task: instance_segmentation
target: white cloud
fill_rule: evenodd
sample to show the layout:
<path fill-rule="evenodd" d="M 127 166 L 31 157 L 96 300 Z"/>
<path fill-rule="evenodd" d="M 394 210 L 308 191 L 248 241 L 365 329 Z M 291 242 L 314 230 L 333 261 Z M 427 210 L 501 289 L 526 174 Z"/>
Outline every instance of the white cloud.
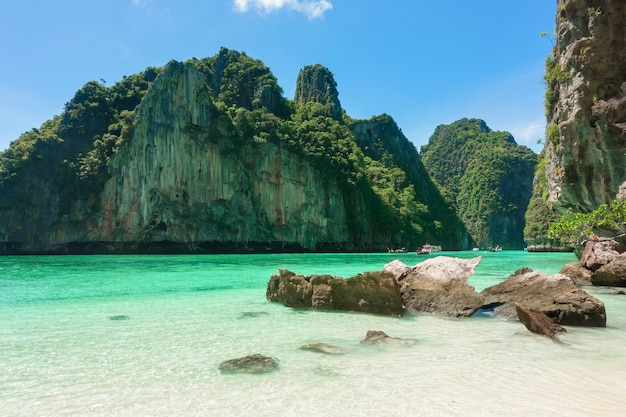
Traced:
<path fill-rule="evenodd" d="M 537 141 L 543 138 L 546 125 L 546 121 L 536 121 L 534 122 L 530 122 L 526 124 L 521 124 L 510 128 L 510 132 L 514 137 L 519 144 L 522 144 L 532 148 L 539 148 L 542 146 L 537 145 Z"/>
<path fill-rule="evenodd" d="M 310 19 L 314 19 L 322 16 L 327 11 L 332 9 L 332 3 L 327 0 L 234 0 L 235 9 L 240 12 L 246 12 L 251 8 L 255 9 L 262 13 L 269 13 L 284 8 L 303 13 Z"/>
<path fill-rule="evenodd" d="M 154 1 L 152 0 L 131 0 L 131 2 L 134 6 L 143 8 L 144 9 L 149 10 L 150 6 L 150 4 Z"/>

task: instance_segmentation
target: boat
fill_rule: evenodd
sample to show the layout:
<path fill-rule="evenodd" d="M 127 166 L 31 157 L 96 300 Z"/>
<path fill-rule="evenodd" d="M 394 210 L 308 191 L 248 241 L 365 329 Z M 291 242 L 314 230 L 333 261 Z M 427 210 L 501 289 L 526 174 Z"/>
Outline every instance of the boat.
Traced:
<path fill-rule="evenodd" d="M 502 247 L 498 245 L 498 246 L 493 247 L 489 248 L 489 251 L 492 252 L 500 252 L 502 251 Z"/>
<path fill-rule="evenodd" d="M 427 255 L 432 253 L 441 252 L 442 250 L 441 246 L 437 245 L 424 244 L 421 248 L 419 248 L 416 252 L 417 255 Z"/>

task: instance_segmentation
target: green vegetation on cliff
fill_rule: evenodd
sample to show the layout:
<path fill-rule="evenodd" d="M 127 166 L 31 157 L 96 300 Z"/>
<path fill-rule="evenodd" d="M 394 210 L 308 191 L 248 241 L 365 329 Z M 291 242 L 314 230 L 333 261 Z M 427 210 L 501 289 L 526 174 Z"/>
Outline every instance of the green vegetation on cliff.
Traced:
<path fill-rule="evenodd" d="M 538 157 L 538 162 L 535 171 L 535 175 L 533 183 L 533 192 L 525 216 L 524 240 L 530 245 L 548 245 L 557 247 L 561 246 L 561 242 L 555 241 L 547 236 L 548 227 L 550 219 L 554 219 L 556 215 L 551 206 L 548 200 L 548 193 L 545 173 L 546 169 L 545 152 L 541 152 Z"/>
<path fill-rule="evenodd" d="M 593 233 L 598 234 L 602 236 L 615 237 L 619 236 L 623 238 L 626 231 L 626 201 L 619 200 L 615 200 L 608 204 L 603 204 L 597 209 L 588 213 L 575 213 L 568 209 L 558 220 L 551 222 L 547 231 L 547 236 L 553 239 L 557 239 L 572 247 L 577 247 Z"/>
<path fill-rule="evenodd" d="M 487 127 L 484 121 L 476 119 L 462 119 L 450 125 L 442 125 L 438 126 L 426 145 L 422 147 L 420 154 L 426 168 L 431 176 L 442 188 L 442 194 L 450 196 L 473 241 L 480 247 L 487 247 L 499 245 L 509 248 L 524 248 L 523 230 L 524 226 L 524 216 L 530 197 L 531 186 L 537 157 L 529 148 L 517 145 L 510 133 L 493 131 Z"/>

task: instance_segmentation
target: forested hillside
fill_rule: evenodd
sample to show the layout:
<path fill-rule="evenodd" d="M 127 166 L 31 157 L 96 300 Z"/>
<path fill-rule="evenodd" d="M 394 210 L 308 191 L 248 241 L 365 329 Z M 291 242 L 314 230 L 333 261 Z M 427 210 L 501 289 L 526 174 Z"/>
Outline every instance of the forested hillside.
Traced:
<path fill-rule="evenodd" d="M 537 157 L 530 149 L 517 144 L 512 136 L 507 132 L 492 131 L 481 119 L 463 119 L 449 125 L 438 126 L 426 145 L 421 148 L 420 156 L 431 177 L 441 186 L 443 194 L 456 209 L 476 245 L 482 248 L 486 248 L 498 245 L 507 248 L 521 249 L 525 246 L 523 234 L 524 224 L 524 215 L 531 195 L 533 175 Z"/>

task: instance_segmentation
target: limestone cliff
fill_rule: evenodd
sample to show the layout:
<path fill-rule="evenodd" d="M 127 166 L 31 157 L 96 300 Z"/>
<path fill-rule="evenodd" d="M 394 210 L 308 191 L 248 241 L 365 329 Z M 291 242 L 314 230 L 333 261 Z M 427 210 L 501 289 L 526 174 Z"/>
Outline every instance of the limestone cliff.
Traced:
<path fill-rule="evenodd" d="M 523 232 L 525 224 L 524 217 L 531 195 L 534 172 L 538 157 L 527 147 L 518 145 L 510 133 L 493 131 L 480 119 L 462 119 L 449 125 L 438 126 L 426 145 L 422 146 L 420 155 L 429 174 L 444 189 L 444 193 L 454 202 L 458 214 L 476 245 L 482 248 L 486 248 L 499 245 L 508 249 L 521 249 L 525 247 Z"/>
<path fill-rule="evenodd" d="M 406 174 L 405 179 L 408 184 L 414 184 L 412 190 L 416 195 L 416 200 L 424 203 L 428 208 L 424 216 L 432 226 L 425 231 L 424 243 L 429 242 L 443 246 L 448 250 L 457 250 L 468 249 L 470 245 L 469 236 L 464 225 L 450 204 L 446 202 L 438 188 L 433 182 L 426 169 L 415 146 L 409 141 L 397 125 L 391 116 L 385 114 L 366 120 L 356 121 L 351 125 L 351 129 L 359 146 L 367 156 L 388 166 L 402 169 Z"/>
<path fill-rule="evenodd" d="M 558 0 L 556 25 L 556 43 L 553 56 L 548 61 L 546 76 L 548 87 L 546 98 L 548 121 L 545 150 L 546 154 L 546 176 L 550 200 L 558 211 L 568 208 L 584 212 L 596 209 L 600 204 L 609 202 L 616 197 L 620 186 L 626 179 L 626 23 L 626 3 L 622 0 Z"/>
<path fill-rule="evenodd" d="M 294 100 L 296 107 L 300 107 L 313 102 L 321 104 L 329 108 L 330 113 L 335 120 L 341 120 L 342 116 L 342 108 L 338 96 L 337 85 L 331 72 L 326 68 L 318 64 L 304 67 L 299 73 L 298 77 Z"/>
<path fill-rule="evenodd" d="M 332 73 L 319 65 L 305 68 L 299 76 L 295 103 L 284 98 L 274 76 L 262 62 L 224 48 L 214 57 L 172 63 L 134 75 L 109 88 L 91 81 L 68 104 L 63 114 L 20 137 L 0 157 L 0 253 L 240 252 L 255 251 L 354 250 L 382 250 L 393 246 L 415 248 L 431 236 L 444 235 L 449 248 L 461 248 L 458 220 L 445 228 L 450 207 L 435 205 L 443 200 L 424 178 L 410 172 L 411 159 L 402 159 L 402 166 L 382 162 L 362 152 L 340 105 Z M 383 142 L 393 143 L 395 137 L 382 130 Z"/>
<path fill-rule="evenodd" d="M 343 195 L 337 184 L 325 180 L 310 163 L 275 144 L 250 142 L 239 146 L 232 141 L 233 132 L 221 130 L 205 79 L 192 64 L 170 63 L 148 92 L 137 112 L 132 140 L 120 149 L 110 165 L 112 178 L 107 182 L 102 198 L 104 213 L 99 229 L 102 241 L 182 242 L 192 246 L 206 242 L 246 245 L 254 243 L 282 242 L 311 249 L 318 247 L 346 246 L 349 241 Z"/>

